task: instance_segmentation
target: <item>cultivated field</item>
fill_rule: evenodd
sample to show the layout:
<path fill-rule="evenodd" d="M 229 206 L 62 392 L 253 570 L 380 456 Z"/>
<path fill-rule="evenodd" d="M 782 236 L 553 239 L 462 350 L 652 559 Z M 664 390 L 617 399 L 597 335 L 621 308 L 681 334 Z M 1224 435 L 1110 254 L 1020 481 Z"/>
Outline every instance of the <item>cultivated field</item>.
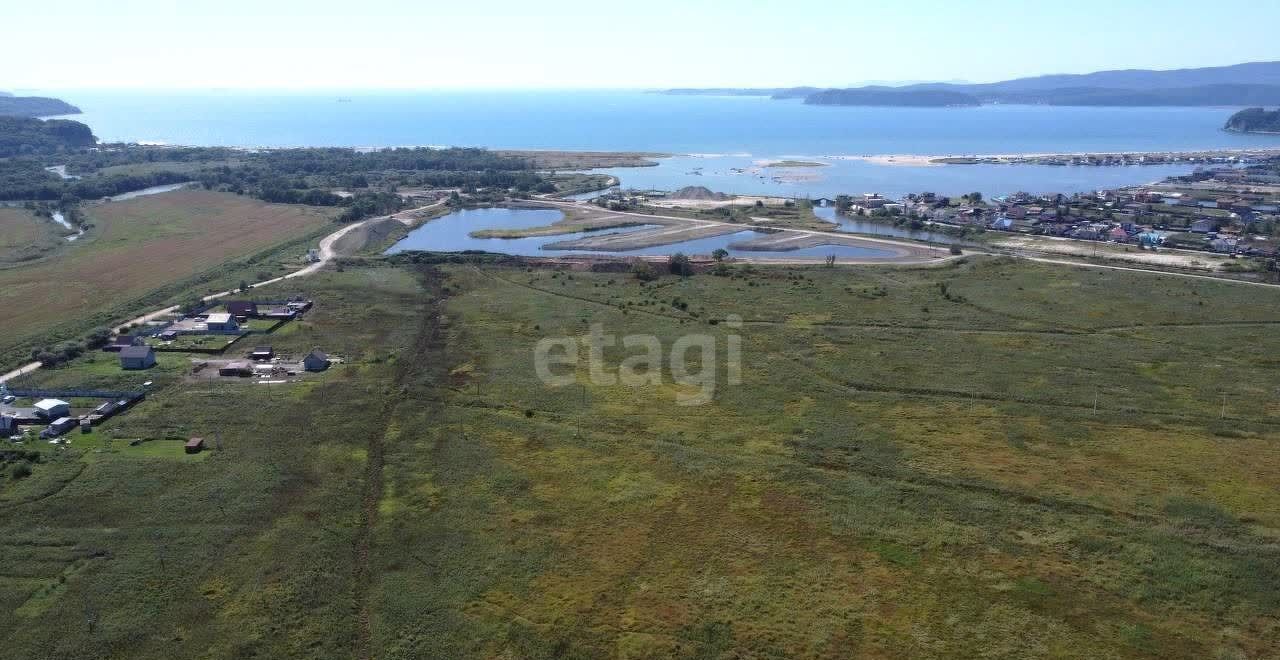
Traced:
<path fill-rule="evenodd" d="M 317 308 L 270 340 L 279 351 L 322 347 L 349 360 L 323 377 L 277 387 L 193 379 L 172 354 L 146 375 L 113 371 L 99 357 L 33 376 L 51 384 L 157 381 L 148 400 L 20 479 L 0 482 L 0 535 L 10 567 L 0 578 L 0 628 L 14 657 L 689 657 L 1266 657 L 1280 645 L 1280 377 L 1276 376 L 1278 290 L 1108 270 L 1071 269 L 992 258 L 969 258 L 934 267 L 732 267 L 730 276 L 663 277 L 646 285 L 622 273 L 559 272 L 498 265 L 354 265 L 307 280 Z M 667 364 L 653 386 L 593 385 L 580 362 L 576 384 L 553 389 L 537 379 L 532 350 L 541 338 L 585 335 L 593 322 L 613 335 L 653 334 L 667 353 L 680 337 L 697 333 L 715 338 L 717 386 L 709 404 L 682 408 Z M 199 460 L 181 456 L 177 438 L 217 433 L 226 447 Z M 729 335 L 742 337 L 742 385 L 725 382 Z M 606 373 L 638 351 L 618 345 L 603 349 Z"/>
<path fill-rule="evenodd" d="M 104 325 L 124 317 L 126 311 L 135 311 L 144 297 L 155 304 L 191 290 L 202 291 L 201 275 L 217 270 L 229 276 L 231 287 L 241 278 L 255 281 L 259 266 L 237 270 L 226 263 L 256 255 L 323 230 L 330 225 L 330 211 L 304 207 L 268 204 L 227 193 L 186 190 L 88 207 L 87 214 L 95 227 L 89 234 L 51 258 L 25 266 L 0 270 L 0 307 L 6 310 L 0 317 L 0 356 L 6 363 L 23 358 L 13 350 L 38 339 L 50 345 L 62 339 L 71 339 L 95 324 Z M 305 253 L 305 246 L 298 246 L 298 255 Z M 273 275 L 276 263 L 266 269 Z"/>

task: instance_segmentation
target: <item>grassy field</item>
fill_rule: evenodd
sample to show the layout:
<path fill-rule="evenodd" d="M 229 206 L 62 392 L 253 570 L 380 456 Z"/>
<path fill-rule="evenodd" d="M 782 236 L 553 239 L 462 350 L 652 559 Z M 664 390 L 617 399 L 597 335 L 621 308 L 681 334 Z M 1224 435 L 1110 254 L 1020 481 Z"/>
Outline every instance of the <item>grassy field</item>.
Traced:
<path fill-rule="evenodd" d="M 471 265 L 348 267 L 307 281 L 316 309 L 271 337 L 278 352 L 323 348 L 348 360 L 322 376 L 278 387 L 191 378 L 186 357 L 168 353 L 146 374 L 120 372 L 103 356 L 33 376 L 48 385 L 156 383 L 146 403 L 62 451 L 43 446 L 29 477 L 0 481 L 0 526 L 8 567 L 0 576 L 0 627 L 15 657 L 688 657 L 1269 657 L 1280 644 L 1280 377 L 1275 376 L 1278 290 L 1125 272 L 1069 269 L 985 257 L 934 268 L 734 268 L 732 276 L 665 277 L 645 285 L 626 275 Z M 575 386 L 547 387 L 536 376 L 532 349 L 540 338 L 584 335 L 592 322 L 614 335 L 653 334 L 667 350 L 682 336 L 705 333 L 715 340 L 719 380 L 710 404 L 682 407 L 668 366 L 657 386 L 592 385 L 580 363 Z M 180 438 L 217 435 L 225 448 L 198 461 L 180 454 Z M 724 361 L 730 334 L 742 338 L 742 384 L 728 384 Z M 609 372 L 638 351 L 614 345 L 602 353 Z"/>
<path fill-rule="evenodd" d="M 331 212 L 298 206 L 268 204 L 231 194 L 186 190 L 89 207 L 86 212 L 94 226 L 89 234 L 51 258 L 20 267 L 0 270 L 0 304 L 6 311 L 0 320 L 0 362 L 22 359 L 22 348 L 38 340 L 51 344 L 74 337 L 92 327 L 123 319 L 127 312 L 142 311 L 145 304 L 159 305 L 177 295 L 216 289 L 216 283 L 234 287 L 240 279 L 255 281 L 260 271 L 275 276 L 281 264 L 276 261 L 254 265 L 236 264 L 236 260 L 260 256 L 331 227 Z M 306 246 L 298 245 L 293 259 L 305 253 Z M 217 272 L 217 283 L 205 276 Z"/>
<path fill-rule="evenodd" d="M 47 255 L 66 243 L 54 222 L 50 219 L 37 217 L 29 210 L 18 208 L 0 207 L 0 268 L 11 267 L 15 264 L 34 260 Z"/>

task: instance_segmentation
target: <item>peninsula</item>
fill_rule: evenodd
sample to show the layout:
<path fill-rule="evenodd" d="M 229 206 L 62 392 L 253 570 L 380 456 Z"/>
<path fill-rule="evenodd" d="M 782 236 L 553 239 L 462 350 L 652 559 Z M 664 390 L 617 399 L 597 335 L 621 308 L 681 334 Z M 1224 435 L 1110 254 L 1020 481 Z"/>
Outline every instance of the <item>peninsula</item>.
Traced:
<path fill-rule="evenodd" d="M 1231 116 L 1225 124 L 1224 129 L 1231 132 L 1248 133 L 1280 133 L 1280 109 L 1268 111 L 1260 107 L 1255 107 L 1239 111 Z"/>
<path fill-rule="evenodd" d="M 59 99 L 46 97 L 25 97 L 4 95 L 0 97 L 0 116 L 14 116 L 31 118 L 75 114 L 80 114 L 81 110 L 77 107 Z"/>

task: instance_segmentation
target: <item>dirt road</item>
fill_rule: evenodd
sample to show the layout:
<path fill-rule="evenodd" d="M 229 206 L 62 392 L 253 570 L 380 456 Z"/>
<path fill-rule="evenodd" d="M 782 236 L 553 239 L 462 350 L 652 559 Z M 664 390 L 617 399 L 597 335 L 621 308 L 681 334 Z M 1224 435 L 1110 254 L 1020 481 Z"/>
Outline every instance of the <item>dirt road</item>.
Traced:
<path fill-rule="evenodd" d="M 425 206 L 367 219 L 346 225 L 321 239 L 319 243 L 318 260 L 301 269 L 285 275 L 252 284 L 253 288 L 295 278 L 308 276 L 318 271 L 338 256 L 334 249 L 335 243 L 348 233 L 366 224 L 391 218 L 402 213 L 411 213 L 423 211 L 441 205 L 442 200 Z M 178 311 L 179 306 L 175 305 L 152 311 L 116 325 L 113 330 L 118 333 L 130 325 L 141 325 Z M 0 375 L 0 384 L 35 371 L 40 368 L 40 362 L 32 362 Z M 237 291 L 227 290 L 204 296 L 201 300 L 208 301 L 228 296 Z"/>

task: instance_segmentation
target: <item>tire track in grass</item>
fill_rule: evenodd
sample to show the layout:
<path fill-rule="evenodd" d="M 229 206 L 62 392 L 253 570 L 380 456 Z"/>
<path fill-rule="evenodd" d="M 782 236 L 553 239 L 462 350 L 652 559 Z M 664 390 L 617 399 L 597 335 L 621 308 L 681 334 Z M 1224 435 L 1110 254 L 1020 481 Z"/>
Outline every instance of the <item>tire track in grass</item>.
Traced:
<path fill-rule="evenodd" d="M 364 486 L 354 549 L 354 577 L 353 592 L 354 608 L 357 614 L 357 635 L 355 657 L 365 660 L 373 659 L 370 599 L 374 578 L 372 560 L 373 532 L 378 522 L 379 507 L 384 493 L 385 437 L 402 392 L 406 389 L 411 378 L 417 374 L 422 365 L 434 363 L 427 354 L 438 348 L 441 337 L 440 306 L 444 298 L 440 271 L 430 266 L 424 266 L 419 272 L 420 279 L 429 296 L 409 353 L 402 359 L 397 359 L 391 390 L 377 414 L 382 423 L 370 433 L 366 447 L 367 457 Z"/>

